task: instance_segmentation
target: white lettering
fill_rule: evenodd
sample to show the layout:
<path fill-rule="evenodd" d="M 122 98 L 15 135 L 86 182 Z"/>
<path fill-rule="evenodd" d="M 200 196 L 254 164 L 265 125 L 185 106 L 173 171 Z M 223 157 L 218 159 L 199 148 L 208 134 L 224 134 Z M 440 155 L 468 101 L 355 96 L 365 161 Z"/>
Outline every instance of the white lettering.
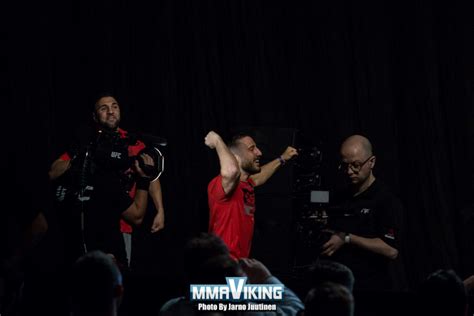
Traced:
<path fill-rule="evenodd" d="M 256 287 L 246 287 L 246 299 L 253 300 L 259 299 L 258 298 L 256 293 L 255 293 L 257 289 Z"/>
<path fill-rule="evenodd" d="M 216 300 L 220 298 L 219 295 L 219 287 L 215 286 L 213 287 L 206 287 L 206 298 L 211 300 L 214 299 Z"/>
<path fill-rule="evenodd" d="M 227 282 L 230 288 L 232 296 L 232 299 L 236 300 L 240 298 L 242 291 L 243 287 L 244 289 L 244 284 L 246 280 L 246 278 L 232 278 L 227 278 Z M 238 284 L 236 288 L 235 281 L 236 279 L 238 280 Z"/>
<path fill-rule="evenodd" d="M 121 154 L 120 152 L 116 152 L 112 151 L 111 153 L 111 157 L 114 158 L 121 159 Z"/>
<path fill-rule="evenodd" d="M 266 299 L 272 299 L 274 297 L 273 294 L 273 288 L 265 287 L 263 287 L 262 290 L 262 295 L 261 299 L 265 300 Z"/>
<path fill-rule="evenodd" d="M 282 300 L 283 291 L 284 291 L 283 287 L 281 286 L 275 286 L 273 289 L 273 299 L 276 300 Z"/>
<path fill-rule="evenodd" d="M 198 306 L 198 310 L 209 311 L 217 310 L 218 308 L 217 304 L 211 304 L 199 303 Z"/>
<path fill-rule="evenodd" d="M 206 288 L 204 287 L 200 287 L 192 285 L 191 288 L 192 296 L 190 296 L 194 299 L 199 300 L 204 300 L 205 298 L 205 292 Z"/>
<path fill-rule="evenodd" d="M 226 311 L 227 309 L 227 305 L 222 303 L 219 303 L 219 310 L 222 311 Z"/>
<path fill-rule="evenodd" d="M 247 306 L 244 304 L 235 304 L 229 303 L 228 307 L 229 311 L 245 311 L 247 310 Z"/>
<path fill-rule="evenodd" d="M 282 300 L 283 296 L 284 288 L 282 284 L 254 284 L 246 285 L 247 278 L 243 277 L 227 277 L 227 285 L 190 285 L 191 300 L 217 300 L 224 301 L 233 300 L 237 301 L 248 300 Z M 229 310 L 230 306 L 226 309 Z"/>

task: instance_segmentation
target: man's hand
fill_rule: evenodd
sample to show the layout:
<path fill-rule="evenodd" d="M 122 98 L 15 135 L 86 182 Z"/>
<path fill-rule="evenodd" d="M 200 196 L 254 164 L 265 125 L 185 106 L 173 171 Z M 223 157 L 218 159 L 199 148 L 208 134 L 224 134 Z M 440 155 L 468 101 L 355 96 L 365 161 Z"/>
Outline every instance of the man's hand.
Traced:
<path fill-rule="evenodd" d="M 290 146 L 284 151 L 284 152 L 281 156 L 282 159 L 286 161 L 288 161 L 292 159 L 293 157 L 298 155 L 298 153 L 296 149 Z"/>
<path fill-rule="evenodd" d="M 259 261 L 255 259 L 242 258 L 239 261 L 243 270 L 247 275 L 249 282 L 255 284 L 259 284 L 264 282 L 267 278 L 271 276 L 270 271 Z"/>
<path fill-rule="evenodd" d="M 151 229 L 151 233 L 155 233 L 159 231 L 164 228 L 164 211 L 162 210 L 160 210 L 155 216 L 153 221 Z"/>
<path fill-rule="evenodd" d="M 206 135 L 205 140 L 205 145 L 212 149 L 215 149 L 218 143 L 218 142 L 222 142 L 222 138 L 216 133 L 213 131 L 211 131 Z"/>
<path fill-rule="evenodd" d="M 329 240 L 324 244 L 323 243 L 321 255 L 330 256 L 331 256 L 340 248 L 344 245 L 344 236 L 340 233 L 333 233 Z"/>
<path fill-rule="evenodd" d="M 153 158 L 149 155 L 145 153 L 144 153 L 140 155 L 140 156 L 146 166 L 152 167 L 154 166 L 154 162 Z M 135 167 L 137 174 L 141 177 L 147 178 L 149 177 L 140 167 L 138 160 L 135 160 Z"/>

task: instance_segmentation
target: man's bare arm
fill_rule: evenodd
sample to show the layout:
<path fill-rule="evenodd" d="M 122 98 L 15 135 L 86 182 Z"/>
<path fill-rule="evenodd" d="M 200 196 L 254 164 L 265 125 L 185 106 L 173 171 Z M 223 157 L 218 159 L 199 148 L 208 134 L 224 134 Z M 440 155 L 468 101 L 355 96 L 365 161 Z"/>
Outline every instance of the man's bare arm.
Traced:
<path fill-rule="evenodd" d="M 49 177 L 50 180 L 54 180 L 58 178 L 62 175 L 69 169 L 71 165 L 71 161 L 67 160 L 57 159 L 52 164 L 50 169 L 48 173 Z"/>
<path fill-rule="evenodd" d="M 392 259 L 396 259 L 398 255 L 398 250 L 385 242 L 380 238 L 369 238 L 363 237 L 353 234 L 349 234 L 350 238 L 350 245 L 361 248 L 365 249 L 372 252 L 386 257 Z M 344 239 L 344 233 L 338 232 L 333 234 L 329 240 L 322 246 L 322 255 L 331 256 L 338 250 L 343 246 L 346 245 Z"/>
<path fill-rule="evenodd" d="M 147 207 L 148 199 L 148 191 L 150 184 L 149 179 L 140 167 L 138 161 L 135 161 L 135 168 L 140 178 L 137 182 L 137 188 L 134 200 L 132 204 L 122 213 L 122 217 L 129 223 L 137 226 L 141 224 L 145 215 Z M 154 166 L 154 162 L 152 158 L 147 154 L 142 154 L 141 157 L 146 165 Z M 141 183 L 147 183 L 145 185 Z"/>
<path fill-rule="evenodd" d="M 283 164 L 290 160 L 295 156 L 299 154 L 296 149 L 290 146 L 289 146 L 282 155 L 278 158 L 273 160 L 261 167 L 261 171 L 258 173 L 251 176 L 251 178 L 257 187 L 258 186 L 264 184 L 281 166 Z"/>
<path fill-rule="evenodd" d="M 226 195 L 233 191 L 237 185 L 240 179 L 240 169 L 236 158 L 233 153 L 232 153 L 219 135 L 213 131 L 210 131 L 205 138 L 205 143 L 210 149 L 215 149 L 218 155 L 220 163 L 220 174 L 222 177 L 222 186 L 224 191 Z"/>
<path fill-rule="evenodd" d="M 154 203 L 157 213 L 154 218 L 152 225 L 151 232 L 155 233 L 164 228 L 165 217 L 162 196 L 161 184 L 159 179 L 158 179 L 150 183 L 149 191 L 149 195 L 150 195 Z"/>

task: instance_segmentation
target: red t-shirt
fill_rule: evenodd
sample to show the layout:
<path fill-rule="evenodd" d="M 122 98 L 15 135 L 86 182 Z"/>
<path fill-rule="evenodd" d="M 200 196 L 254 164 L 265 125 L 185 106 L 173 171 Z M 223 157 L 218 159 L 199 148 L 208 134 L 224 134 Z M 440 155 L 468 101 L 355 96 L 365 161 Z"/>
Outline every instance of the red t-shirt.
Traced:
<path fill-rule="evenodd" d="M 144 148 L 145 148 L 145 144 L 142 142 L 138 140 L 136 144 L 128 146 L 128 155 L 131 156 L 137 156 L 140 151 Z M 120 223 L 121 232 L 126 233 L 131 233 L 132 231 L 132 227 L 122 219 L 121 218 Z M 135 195 L 136 191 L 136 184 L 133 184 L 133 185 L 129 193 L 129 196 L 133 199 Z M 120 136 L 120 138 L 124 138 L 127 137 L 127 133 L 124 129 L 118 128 L 118 132 Z M 70 155 L 66 152 L 66 153 L 61 154 L 60 159 L 66 161 L 71 159 Z"/>
<path fill-rule="evenodd" d="M 211 180 L 208 186 L 208 201 L 210 210 L 209 227 L 209 232 L 219 236 L 226 244 L 231 254 L 235 258 L 247 258 L 250 252 L 254 229 L 255 196 L 254 191 L 254 183 L 249 177 L 248 181 L 240 181 L 236 188 L 226 197 L 222 184 L 222 178 L 220 175 Z"/>

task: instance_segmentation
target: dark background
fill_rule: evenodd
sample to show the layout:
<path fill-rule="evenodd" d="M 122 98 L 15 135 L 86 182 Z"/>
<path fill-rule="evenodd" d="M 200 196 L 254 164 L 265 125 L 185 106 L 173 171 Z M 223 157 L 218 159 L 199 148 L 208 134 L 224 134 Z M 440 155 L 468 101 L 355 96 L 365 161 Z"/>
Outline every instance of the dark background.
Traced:
<path fill-rule="evenodd" d="M 474 32 L 471 6 L 466 3 L 419 1 L 324 1 L 159 1 L 18 1 L 6 3 L 1 10 L 1 98 L 4 147 L 18 156 L 16 169 L 45 169 L 64 150 L 73 128 L 89 120 L 92 107 L 89 94 L 98 90 L 113 90 L 123 109 L 122 127 L 167 138 L 169 145 L 163 149 L 167 160 L 162 180 L 167 227 L 156 236 L 148 233 L 152 212 L 134 238 L 141 241 L 135 248 L 136 271 L 141 277 L 160 276 L 170 285 L 182 275 L 180 257 L 184 241 L 193 234 L 206 229 L 206 185 L 218 172 L 216 153 L 204 146 L 204 137 L 211 128 L 225 136 L 237 126 L 298 130 L 323 148 L 326 173 L 330 175 L 336 163 L 338 147 L 344 137 L 360 132 L 372 140 L 377 156 L 376 176 L 385 181 L 402 200 L 406 208 L 403 257 L 408 287 L 413 288 L 429 273 L 440 267 L 453 268 L 464 277 L 474 272 L 472 224 L 474 135 L 473 98 Z M 334 179 L 329 176 L 322 180 L 330 186 Z"/>

